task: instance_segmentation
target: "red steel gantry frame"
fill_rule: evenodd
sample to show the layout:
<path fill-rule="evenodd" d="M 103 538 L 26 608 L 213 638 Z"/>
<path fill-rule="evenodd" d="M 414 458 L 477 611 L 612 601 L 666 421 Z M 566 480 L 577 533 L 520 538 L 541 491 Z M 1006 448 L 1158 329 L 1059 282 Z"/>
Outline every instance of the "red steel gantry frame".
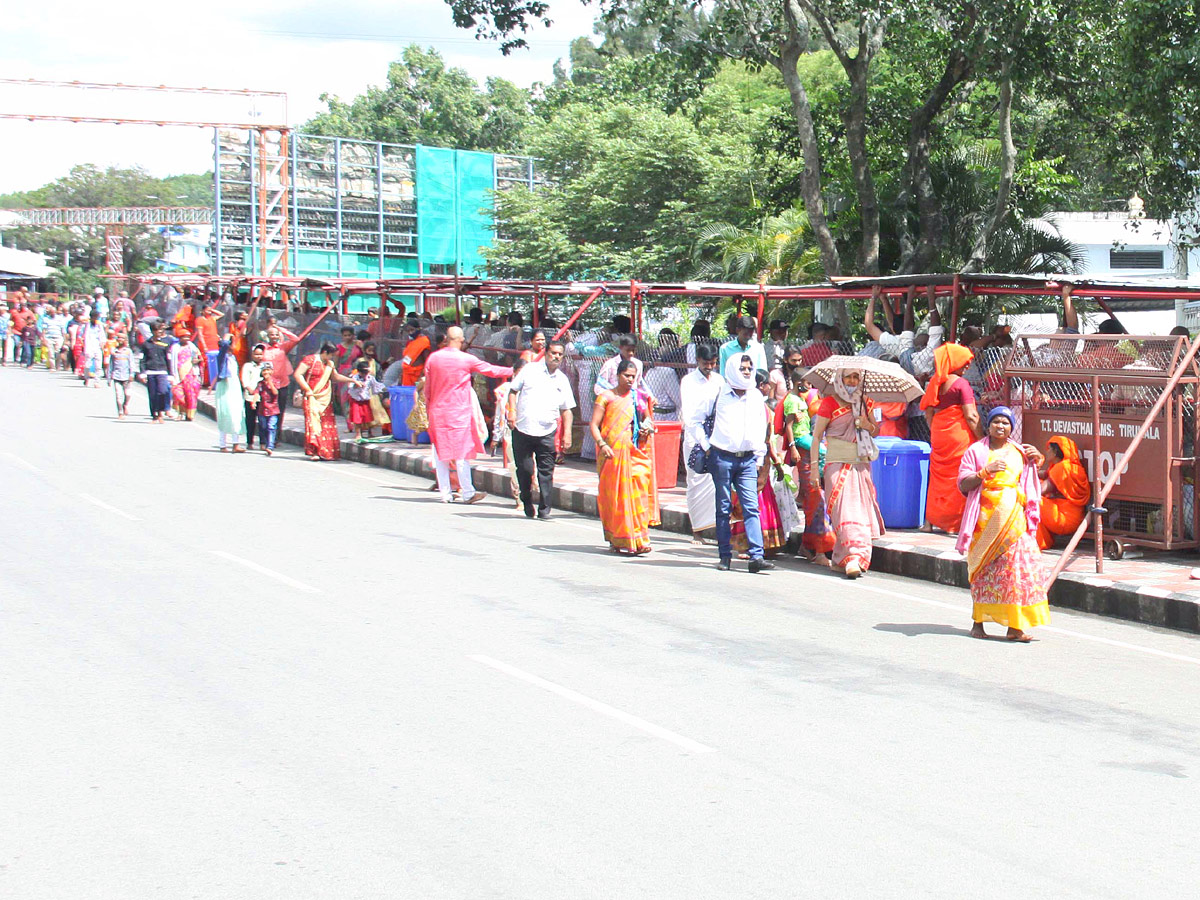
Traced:
<path fill-rule="evenodd" d="M 0 78 L 0 86 L 24 90 L 31 95 L 46 91 L 73 90 L 83 92 L 89 101 L 118 97 L 123 95 L 141 99 L 163 97 L 174 98 L 190 96 L 209 111 L 223 103 L 250 104 L 244 108 L 244 117 L 202 114 L 190 117 L 180 112 L 188 107 L 171 102 L 171 115 L 160 117 L 134 117 L 91 111 L 86 113 L 34 111 L 1 111 L 0 118 L 33 121 L 197 127 L 252 130 L 257 133 L 259 184 L 256 200 L 259 235 L 259 265 L 261 275 L 268 276 L 289 276 L 290 238 L 288 219 L 290 186 L 287 162 L 290 131 L 287 119 L 287 93 L 241 89 L 222 89 L 93 82 Z M 106 224 L 106 255 L 112 272 L 113 255 L 123 244 L 123 226 L 130 222 L 111 222 Z M 34 106 L 48 101 L 32 98 Z"/>

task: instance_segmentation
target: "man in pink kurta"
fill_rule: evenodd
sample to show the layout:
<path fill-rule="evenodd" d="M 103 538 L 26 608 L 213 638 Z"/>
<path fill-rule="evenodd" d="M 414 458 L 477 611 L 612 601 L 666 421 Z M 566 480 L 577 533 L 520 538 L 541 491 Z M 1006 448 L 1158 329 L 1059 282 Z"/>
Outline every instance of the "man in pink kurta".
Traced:
<path fill-rule="evenodd" d="M 476 373 L 495 378 L 505 378 L 513 375 L 510 367 L 492 365 L 462 351 L 464 331 L 455 325 L 447 331 L 445 348 L 430 355 L 426 361 L 424 390 L 438 486 L 444 503 L 452 500 L 448 463 L 455 462 L 463 502 L 475 503 L 485 495 L 473 488 L 469 462 L 483 449 L 475 419 L 473 400 L 472 375 Z"/>

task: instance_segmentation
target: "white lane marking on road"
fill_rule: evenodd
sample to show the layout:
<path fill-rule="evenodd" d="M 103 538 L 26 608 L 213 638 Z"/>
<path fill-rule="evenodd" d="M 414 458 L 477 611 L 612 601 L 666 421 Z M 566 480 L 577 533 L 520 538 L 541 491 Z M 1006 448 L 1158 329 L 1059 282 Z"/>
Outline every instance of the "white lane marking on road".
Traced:
<path fill-rule="evenodd" d="M 140 521 L 139 518 L 107 503 L 87 493 L 80 493 L 79 496 L 86 501 L 101 508 L 118 515 L 130 521 Z"/>
<path fill-rule="evenodd" d="M 260 565 L 252 561 L 221 550 L 209 550 L 212 554 L 244 566 L 296 589 L 308 593 L 320 593 L 319 589 L 296 580 L 284 574 Z"/>
<path fill-rule="evenodd" d="M 671 743 L 691 753 L 707 753 L 716 752 L 716 748 L 710 747 L 685 737 L 633 715 L 517 668 L 484 655 L 468 655 L 469 659 L 574 702 L 602 715 L 615 719 L 651 735 Z"/>
<path fill-rule="evenodd" d="M 43 474 L 41 469 L 16 454 L 7 451 L 2 454 L 12 460 L 15 464 L 28 470 L 39 474 Z"/>
<path fill-rule="evenodd" d="M 1046 625 L 1039 628 L 1041 631 L 1073 637 L 1080 639 L 1172 660 L 1196 665 L 1200 665 L 1200 658 L 1170 652 L 1117 640 L 1084 633 L 1055 626 Z M 854 586 L 862 590 L 886 596 L 892 596 L 961 613 L 965 611 L 965 606 L 920 597 L 903 592 L 866 585 L 860 582 Z M 815 574 L 798 572 L 803 577 L 828 581 L 828 577 Z"/>

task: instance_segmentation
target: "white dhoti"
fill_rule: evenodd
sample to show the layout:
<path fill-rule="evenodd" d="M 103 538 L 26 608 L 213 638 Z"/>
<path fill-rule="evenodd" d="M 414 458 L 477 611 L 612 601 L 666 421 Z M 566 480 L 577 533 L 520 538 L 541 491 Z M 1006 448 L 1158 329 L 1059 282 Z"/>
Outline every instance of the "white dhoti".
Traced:
<path fill-rule="evenodd" d="M 692 532 L 715 527 L 716 521 L 716 507 L 715 488 L 711 474 L 700 474 L 685 466 L 686 474 L 686 497 Z M 688 459 L 694 443 L 685 437 L 683 445 L 684 459 Z"/>

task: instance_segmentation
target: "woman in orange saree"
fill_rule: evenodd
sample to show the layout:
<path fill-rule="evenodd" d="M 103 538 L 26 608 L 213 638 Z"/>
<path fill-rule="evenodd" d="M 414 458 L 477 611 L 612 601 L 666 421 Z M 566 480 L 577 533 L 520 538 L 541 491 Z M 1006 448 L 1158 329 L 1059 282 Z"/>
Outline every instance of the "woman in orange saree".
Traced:
<path fill-rule="evenodd" d="M 1040 486 L 1037 468 L 1045 462 L 1035 447 L 1018 445 L 1010 439 L 1014 414 L 1006 407 L 995 407 L 989 414 L 987 435 L 968 449 L 960 464 L 958 486 L 967 501 L 956 549 L 967 556 L 968 578 L 973 604 L 972 637 L 987 638 L 983 623 L 988 620 L 1007 626 L 1006 640 L 1025 643 L 1031 640 L 1027 629 L 1049 622 L 1046 579 L 1039 550 L 1033 538 L 1039 520 Z"/>
<path fill-rule="evenodd" d="M 966 499 L 957 488 L 958 469 L 964 454 L 973 441 L 981 436 L 979 417 L 972 387 L 960 374 L 975 360 L 972 350 L 957 344 L 950 343 L 938 346 L 934 351 L 935 369 L 921 403 L 931 434 L 931 448 L 925 521 L 922 530 L 929 531 L 934 527 L 955 534 L 959 529 Z"/>
<path fill-rule="evenodd" d="M 590 428 L 597 447 L 598 489 L 598 507 L 604 534 L 611 552 L 636 556 L 650 552 L 649 528 L 660 523 L 652 446 L 653 423 L 647 404 L 639 404 L 634 388 L 637 372 L 632 361 L 622 360 L 617 367 L 617 383 L 614 389 L 603 392 L 596 398 Z"/>
<path fill-rule="evenodd" d="M 348 382 L 352 380 L 335 371 L 334 355 L 335 349 L 334 344 L 326 342 L 321 347 L 319 353 L 305 357 L 292 374 L 304 397 L 305 431 L 304 453 L 308 457 L 323 460 L 333 460 L 340 458 L 340 446 L 334 409 L 332 382 Z"/>
<path fill-rule="evenodd" d="M 1055 535 L 1071 535 L 1083 521 L 1092 492 L 1087 470 L 1080 461 L 1078 447 L 1072 439 L 1056 434 L 1048 443 L 1045 468 L 1040 473 L 1043 479 L 1040 523 L 1037 530 L 1037 542 L 1040 549 L 1045 550 L 1054 547 Z"/>

